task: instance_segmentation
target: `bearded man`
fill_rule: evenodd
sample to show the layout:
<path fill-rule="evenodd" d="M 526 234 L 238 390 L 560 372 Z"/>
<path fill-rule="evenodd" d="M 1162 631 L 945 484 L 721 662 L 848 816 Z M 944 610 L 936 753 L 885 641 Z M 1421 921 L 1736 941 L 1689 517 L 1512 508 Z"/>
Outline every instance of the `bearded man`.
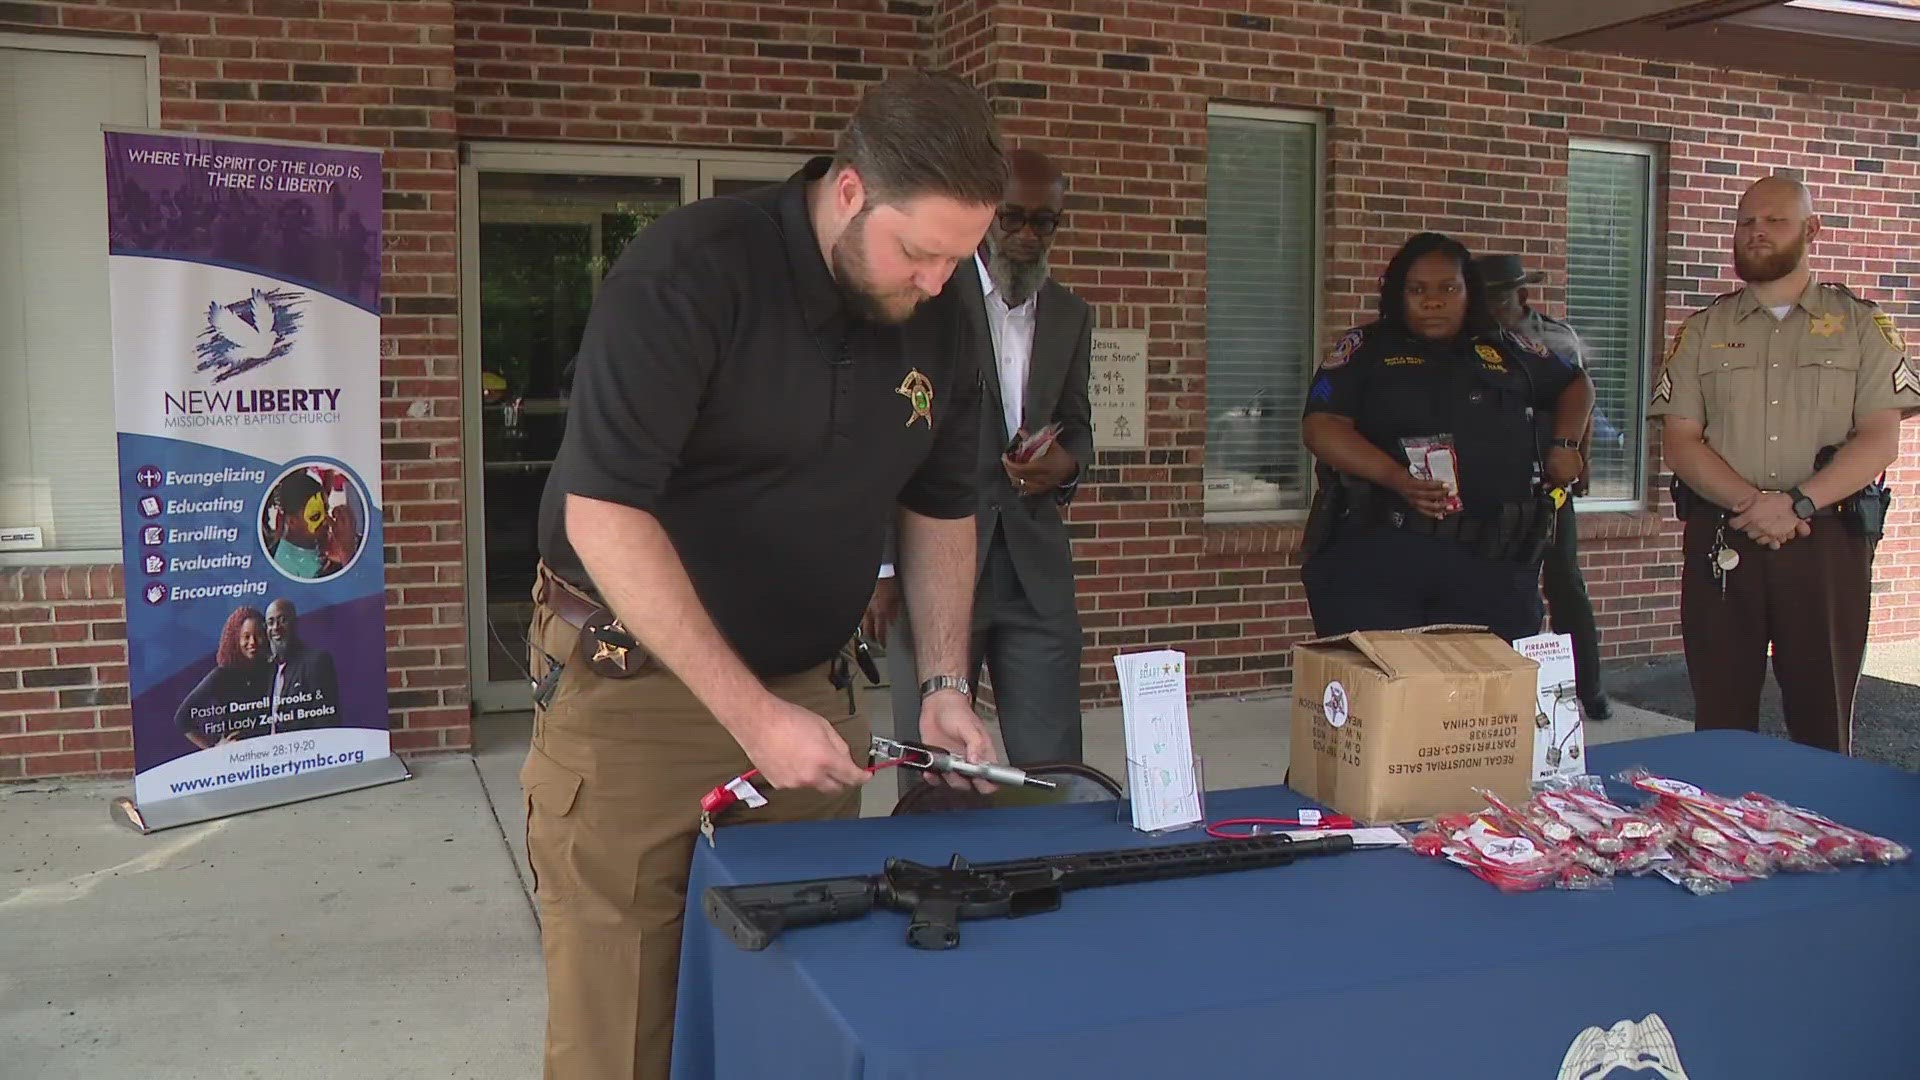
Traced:
<path fill-rule="evenodd" d="M 721 824 L 855 816 L 872 749 L 866 722 L 835 686 L 838 659 L 855 636 L 890 531 L 899 537 L 929 690 L 923 740 L 980 762 L 992 760 L 993 745 L 965 690 L 980 399 L 975 353 L 947 280 L 972 260 L 1004 194 L 1008 164 L 990 107 L 979 93 L 955 77 L 913 71 L 878 84 L 864 96 L 832 156 L 813 159 L 784 183 L 674 209 L 633 238 L 597 291 L 580 347 L 565 432 L 539 512 L 541 563 L 530 635 L 535 727 L 521 778 L 530 809 L 527 846 L 540 912 L 549 993 L 544 1080 L 630 1080 L 668 1076 L 685 892 L 704 792 L 752 769 L 765 796 L 728 811 Z"/>
<path fill-rule="evenodd" d="M 985 391 L 979 440 L 978 569 L 971 630 L 970 676 L 988 671 L 1008 762 L 1017 765 L 1083 761 L 1080 668 L 1084 637 L 1077 613 L 1072 552 L 1062 509 L 1069 504 L 1094 454 L 1089 385 L 1093 314 L 1088 304 L 1050 276 L 1049 258 L 1061 224 L 1067 185 L 1063 172 L 1042 153 L 1021 147 L 1011 152 L 1008 188 L 971 268 L 961 267 L 952 285 L 975 332 Z M 884 566 L 863 628 L 887 646 L 897 738 L 914 739 L 920 727 L 918 652 L 910 643 L 925 630 L 918 617 L 900 618 L 901 580 Z M 900 553 L 908 600 L 917 584 L 910 551 Z"/>
<path fill-rule="evenodd" d="M 1808 189 L 1796 179 L 1772 175 L 1751 185 L 1739 202 L 1732 244 L 1735 270 L 1746 285 L 1688 317 L 1679 328 L 1655 385 L 1649 415 L 1664 417 L 1664 456 L 1675 477 L 1676 507 L 1685 521 L 1681 627 L 1699 729 L 1732 728 L 1755 731 L 1769 651 L 1793 741 L 1842 753 L 1851 753 L 1853 702 L 1867 639 L 1872 559 L 1884 505 L 1878 480 L 1897 456 L 1900 422 L 1920 404 L 1920 384 L 1889 315 L 1836 281 L 1816 281 L 1809 267 L 1809 246 L 1822 232 Z"/>

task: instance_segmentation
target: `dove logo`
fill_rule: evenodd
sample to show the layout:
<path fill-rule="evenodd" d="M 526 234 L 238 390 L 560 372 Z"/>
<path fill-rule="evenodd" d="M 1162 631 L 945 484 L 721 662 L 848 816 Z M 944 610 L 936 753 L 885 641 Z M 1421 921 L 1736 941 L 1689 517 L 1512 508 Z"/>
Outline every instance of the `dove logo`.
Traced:
<path fill-rule="evenodd" d="M 1598 1027 L 1588 1027 L 1575 1038 L 1564 1058 L 1557 1080 L 1608 1080 L 1618 1069 L 1641 1075 L 1651 1073 L 1669 1080 L 1690 1080 L 1678 1056 L 1677 1044 L 1663 1019 L 1658 1013 L 1650 1013 L 1640 1021 L 1621 1020 L 1604 1031 Z"/>
<path fill-rule="evenodd" d="M 224 305 L 216 301 L 208 302 L 207 323 L 194 350 L 200 359 L 196 371 L 217 370 L 212 380 L 217 383 L 281 357 L 290 350 L 301 323 L 301 313 L 297 308 L 304 300 L 304 294 L 291 290 L 264 291 L 255 287 L 248 297 Z"/>

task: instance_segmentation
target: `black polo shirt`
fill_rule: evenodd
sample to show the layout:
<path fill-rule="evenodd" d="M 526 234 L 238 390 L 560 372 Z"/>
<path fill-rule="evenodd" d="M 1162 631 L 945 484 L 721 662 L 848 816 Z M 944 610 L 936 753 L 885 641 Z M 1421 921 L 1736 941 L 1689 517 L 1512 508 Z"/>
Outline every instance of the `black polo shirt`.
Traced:
<path fill-rule="evenodd" d="M 1404 464 L 1409 460 L 1404 439 L 1450 435 L 1456 448 L 1461 501 L 1468 513 L 1530 498 L 1557 397 L 1578 374 L 1568 361 L 1502 331 L 1468 332 L 1448 341 L 1429 341 L 1411 333 L 1370 325 L 1350 330 L 1320 367 L 1309 391 L 1303 415 L 1327 412 L 1349 417 L 1363 438 Z"/>
<path fill-rule="evenodd" d="M 823 175 L 830 160 L 817 157 L 787 181 L 738 196 L 708 198 L 671 211 L 631 240 L 595 296 L 577 359 L 565 434 L 542 499 L 539 524 L 541 555 L 552 570 L 583 586 L 590 583 L 565 533 L 564 506 L 569 493 L 639 508 L 656 516 L 671 539 L 707 612 L 750 668 L 763 678 L 800 672 L 829 660 L 851 637 L 874 588 L 887 529 L 898 505 L 932 517 L 955 519 L 973 515 L 981 379 L 954 290 L 945 289 L 903 326 L 880 326 L 851 318 L 823 257 L 806 209 L 806 181 Z"/>

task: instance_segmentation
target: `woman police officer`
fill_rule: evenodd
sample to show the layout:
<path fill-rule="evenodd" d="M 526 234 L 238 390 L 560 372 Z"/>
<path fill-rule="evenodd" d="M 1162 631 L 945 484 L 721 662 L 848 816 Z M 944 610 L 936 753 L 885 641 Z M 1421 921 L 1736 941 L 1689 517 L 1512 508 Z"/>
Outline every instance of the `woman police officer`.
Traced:
<path fill-rule="evenodd" d="M 1422 233 L 1411 238 L 1392 259 L 1382 280 L 1377 319 L 1348 332 L 1315 374 L 1304 410 L 1303 437 L 1319 478 L 1302 574 L 1317 635 L 1451 623 L 1482 624 L 1509 641 L 1539 632 L 1543 611 L 1538 585 L 1540 559 L 1551 534 L 1557 500 L 1581 469 L 1580 441 L 1594 397 L 1587 373 L 1538 344 L 1502 330 L 1485 307 L 1482 284 L 1466 246 L 1442 234 Z M 1447 464 L 1432 447 L 1451 447 L 1456 484 L 1425 478 Z"/>

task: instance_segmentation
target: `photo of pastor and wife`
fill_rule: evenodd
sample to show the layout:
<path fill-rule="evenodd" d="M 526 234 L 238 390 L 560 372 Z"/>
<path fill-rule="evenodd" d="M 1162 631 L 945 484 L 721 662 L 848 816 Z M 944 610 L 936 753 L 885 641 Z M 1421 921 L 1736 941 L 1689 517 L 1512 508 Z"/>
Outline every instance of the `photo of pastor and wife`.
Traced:
<path fill-rule="evenodd" d="M 294 731 L 338 726 L 338 684 L 332 654 L 300 639 L 297 610 L 291 601 L 280 598 L 270 603 L 264 613 L 254 607 L 239 607 L 229 615 L 222 630 L 213 669 L 187 694 L 175 713 L 175 723 L 194 746 L 203 750 L 222 743 Z"/>

